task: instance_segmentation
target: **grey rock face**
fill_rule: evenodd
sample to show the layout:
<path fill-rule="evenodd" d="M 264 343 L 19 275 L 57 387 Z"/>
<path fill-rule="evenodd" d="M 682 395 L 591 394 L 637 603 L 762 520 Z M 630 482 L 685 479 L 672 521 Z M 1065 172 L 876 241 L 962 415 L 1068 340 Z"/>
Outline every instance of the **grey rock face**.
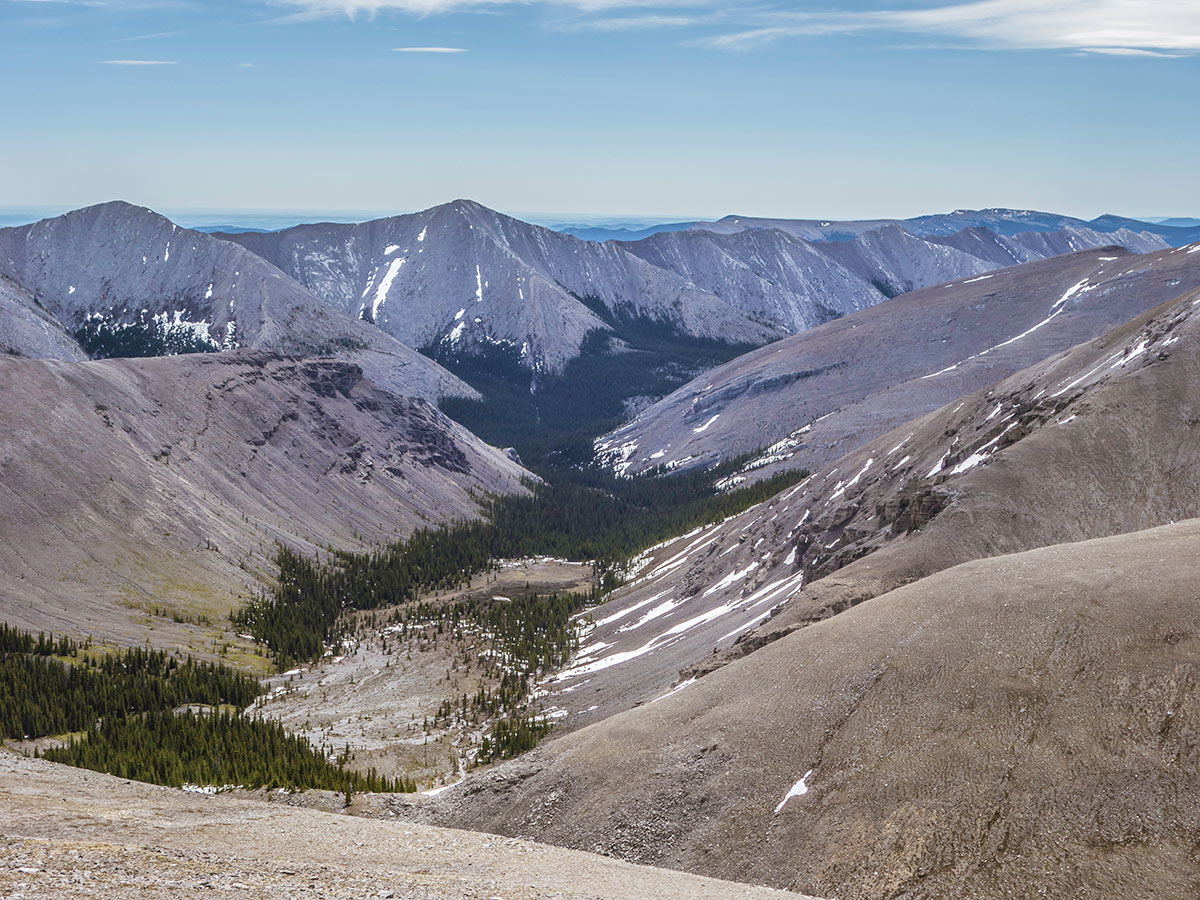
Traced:
<path fill-rule="evenodd" d="M 886 298 L 868 279 L 838 263 L 819 247 L 778 230 L 750 229 L 728 234 L 696 230 L 657 234 L 644 240 L 627 244 L 628 250 L 659 267 L 676 272 L 761 321 L 774 322 L 793 334 L 837 317 L 874 305 Z"/>
<path fill-rule="evenodd" d="M 0 353 L 19 355 L 37 359 L 84 360 L 86 355 L 74 339 L 56 318 L 38 304 L 33 295 L 7 278 L 0 276 Z"/>
<path fill-rule="evenodd" d="M 1200 283 L 1200 255 L 1185 248 L 1135 256 L 1115 248 L 1057 257 L 916 291 L 749 353 L 695 380 L 642 412 L 632 422 L 597 441 L 597 447 L 618 470 L 632 474 L 660 464 L 669 467 L 706 465 L 742 453 L 768 447 L 747 477 L 789 465 L 816 469 L 898 425 L 1105 330 Z"/>
<path fill-rule="evenodd" d="M 873 226 L 852 239 L 831 241 L 820 227 L 777 220 L 755 220 L 755 226 L 735 228 L 734 223 L 746 224 L 746 220 L 730 219 L 718 230 L 703 228 L 660 234 L 626 245 L 628 249 L 658 266 L 676 272 L 761 321 L 773 322 L 795 334 L 836 317 L 861 310 L 901 293 L 989 272 L 998 268 L 1089 248 L 1120 244 L 1135 252 L 1162 249 L 1167 244 L 1155 235 L 1123 231 L 1111 236 L 1084 228 L 1068 228 L 1053 232 L 1027 232 L 1007 238 L 980 226 L 944 237 L 919 237 L 895 223 L 862 223 Z"/>
<path fill-rule="evenodd" d="M 836 224 L 728 218 L 716 224 L 656 233 L 641 241 L 592 242 L 515 220 L 470 201 L 457 201 L 417 213 L 353 225 L 328 224 L 306 225 L 270 234 L 224 234 L 287 272 L 340 312 L 372 323 L 412 347 L 435 345 L 468 351 L 490 342 L 510 345 L 528 365 L 558 370 L 577 353 L 588 332 L 607 329 L 612 316 L 639 317 L 667 325 L 681 334 L 754 344 L 803 330 L 906 291 L 1081 247 L 1113 243 L 1098 237 L 1090 245 L 1082 237 L 1028 247 L 998 238 L 1007 253 L 922 239 L 892 222 L 852 223 L 853 241 L 828 243 Z M 1149 237 L 1129 235 L 1143 249 Z"/>
<path fill-rule="evenodd" d="M 151 211 L 114 201 L 17 228 L 0 229 L 0 273 L 28 290 L 71 332 L 97 312 L 118 322 L 129 322 L 143 311 L 186 325 L 218 347 L 254 347 L 299 356 L 336 356 L 360 364 L 376 383 L 406 395 L 433 398 L 448 394 L 470 396 L 475 393 L 445 370 L 374 328 L 330 309 L 299 284 L 256 255 L 232 243 L 179 227 Z"/>
<path fill-rule="evenodd" d="M 826 243 L 819 246 L 822 251 L 875 286 L 887 296 L 893 296 L 930 285 L 981 274 L 997 267 L 992 262 L 955 248 L 932 242 L 911 234 L 898 225 L 888 225 L 883 228 L 870 231 L 851 241 Z"/>
<path fill-rule="evenodd" d="M 441 343 L 466 349 L 486 343 L 509 343 L 528 364 L 558 369 L 576 355 L 587 333 L 608 328 L 603 318 L 615 316 L 640 317 L 670 325 L 684 334 L 741 343 L 760 343 L 784 333 L 779 327 L 754 321 L 739 310 L 674 273 L 648 263 L 617 243 L 597 244 L 515 220 L 469 201 L 456 201 L 418 213 L 353 225 L 326 224 L 302 226 L 271 234 L 225 235 L 287 272 L 340 312 L 371 321 L 380 329 L 414 348 Z"/>

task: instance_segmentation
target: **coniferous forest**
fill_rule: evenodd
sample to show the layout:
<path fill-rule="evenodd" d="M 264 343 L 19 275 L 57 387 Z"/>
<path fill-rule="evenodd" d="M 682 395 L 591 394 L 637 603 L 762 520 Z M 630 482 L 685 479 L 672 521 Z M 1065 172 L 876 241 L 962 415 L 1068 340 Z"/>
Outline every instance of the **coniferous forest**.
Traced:
<path fill-rule="evenodd" d="M 554 474 L 528 486 L 529 494 L 482 498 L 484 518 L 435 530 L 419 529 L 409 539 L 370 554 L 334 553 L 321 562 L 281 546 L 276 555 L 280 573 L 276 589 L 235 613 L 233 621 L 269 647 L 281 669 L 318 657 L 336 637 L 338 620 L 343 611 L 383 608 L 413 601 L 424 591 L 456 588 L 502 559 L 544 556 L 594 562 L 604 590 L 618 586 L 621 566 L 643 548 L 697 526 L 716 522 L 764 500 L 805 476 L 804 472 L 785 472 L 732 492 L 714 490 L 713 481 L 738 469 L 744 460 L 738 459 L 711 470 L 656 477 L 621 478 L 594 468 Z"/>
<path fill-rule="evenodd" d="M 417 788 L 410 780 L 381 777 L 373 770 L 364 775 L 347 769 L 313 749 L 304 738 L 287 732 L 279 723 L 223 711 L 205 712 L 158 710 L 139 716 L 106 719 L 79 739 L 71 738 L 66 746 L 49 749 L 42 755 L 48 759 L 132 779 L 179 787 L 190 784 L 253 788 L 318 789 L 380 792 L 413 791 Z"/>
<path fill-rule="evenodd" d="M 178 658 L 165 652 L 136 648 L 105 654 L 66 638 L 29 634 L 0 623 L 0 737 L 22 739 L 73 733 L 66 745 L 45 750 L 45 758 L 129 778 L 176 786 L 193 784 L 376 791 L 415 791 L 412 781 L 353 772 L 310 745 L 304 738 L 287 733 L 278 723 L 242 717 L 241 713 L 262 691 L 257 680 L 223 665 Z M 199 705 L 201 710 L 179 708 Z"/>

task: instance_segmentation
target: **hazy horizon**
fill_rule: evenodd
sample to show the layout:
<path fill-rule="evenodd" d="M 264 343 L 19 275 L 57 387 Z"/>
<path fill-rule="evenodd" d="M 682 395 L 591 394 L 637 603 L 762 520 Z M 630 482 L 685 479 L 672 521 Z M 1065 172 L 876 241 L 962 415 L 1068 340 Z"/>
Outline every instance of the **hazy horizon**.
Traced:
<path fill-rule="evenodd" d="M 352 223 L 418 212 L 422 209 L 380 210 L 314 209 L 277 209 L 180 207 L 150 208 L 182 227 L 198 230 L 211 230 L 221 226 L 275 230 L 319 222 Z M 753 212 L 726 212 L 703 215 L 668 214 L 664 215 L 608 214 L 498 210 L 506 215 L 544 227 L 576 226 L 638 229 L 677 222 L 714 221 L 726 216 L 757 217 Z M 0 227 L 18 226 L 59 215 L 82 207 L 74 206 L 48 206 L 38 207 L 0 206 Z M 1115 212 L 1111 214 L 1149 223 L 1155 223 L 1174 218 L 1200 218 L 1183 214 L 1142 216 Z M 802 213 L 779 218 L 831 221 L 852 221 L 835 217 Z M 862 217 L 868 219 L 902 219 L 911 217 L 879 215 Z M 952 212 L 947 210 L 924 210 L 916 216 Z M 1061 210 L 1039 210 L 1037 211 L 1072 215 Z"/>

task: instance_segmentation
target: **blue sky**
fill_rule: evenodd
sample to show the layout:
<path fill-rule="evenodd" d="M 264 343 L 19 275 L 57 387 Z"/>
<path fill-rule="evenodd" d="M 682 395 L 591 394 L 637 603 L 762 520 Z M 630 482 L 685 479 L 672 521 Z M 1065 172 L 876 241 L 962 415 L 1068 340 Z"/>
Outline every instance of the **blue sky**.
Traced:
<path fill-rule="evenodd" d="M 163 210 L 194 208 L 387 212 L 413 210 L 465 195 L 505 211 L 691 217 L 727 214 L 838 217 L 896 216 L 992 205 L 1042 208 L 1074 214 L 1200 215 L 1200 115 L 1200 4 L 1194 0 L 982 0 L 964 3 L 897 0 L 726 3 L 715 0 L 588 0 L 520 3 L 441 0 L 210 2 L 206 0 L 0 0 L 0 123 L 0 207 L 66 208 L 118 197 Z M 451 48 L 459 52 L 400 51 L 395 48 Z"/>

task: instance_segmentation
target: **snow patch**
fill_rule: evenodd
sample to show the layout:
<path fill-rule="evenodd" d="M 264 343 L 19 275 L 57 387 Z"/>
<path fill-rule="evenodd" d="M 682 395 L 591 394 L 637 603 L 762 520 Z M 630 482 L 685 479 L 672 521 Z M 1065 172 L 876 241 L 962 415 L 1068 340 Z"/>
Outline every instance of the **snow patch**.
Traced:
<path fill-rule="evenodd" d="M 373 321 L 377 318 L 378 310 L 384 305 L 393 282 L 406 260 L 402 258 L 396 258 L 391 261 L 388 269 L 379 285 L 373 298 L 371 316 Z"/>
<path fill-rule="evenodd" d="M 807 794 L 809 789 L 806 783 L 808 777 L 811 777 L 813 770 L 809 770 L 806 774 L 797 781 L 789 790 L 773 812 L 777 814 L 782 811 L 787 803 L 792 799 Z"/>

